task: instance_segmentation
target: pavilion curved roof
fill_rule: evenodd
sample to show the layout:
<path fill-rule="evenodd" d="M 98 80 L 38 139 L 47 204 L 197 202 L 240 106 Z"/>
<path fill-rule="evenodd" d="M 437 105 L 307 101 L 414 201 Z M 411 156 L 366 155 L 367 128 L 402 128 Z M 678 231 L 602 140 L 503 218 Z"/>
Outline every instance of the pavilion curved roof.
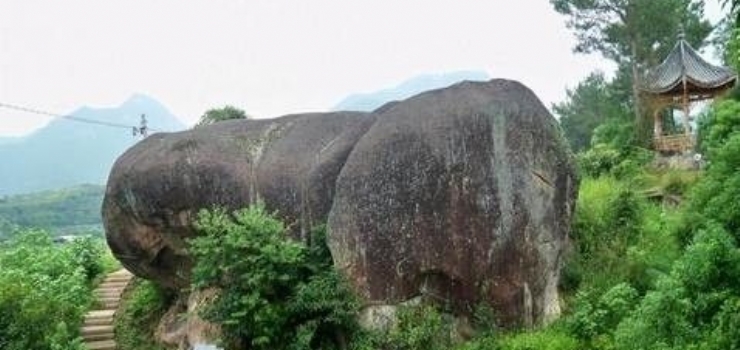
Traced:
<path fill-rule="evenodd" d="M 645 92 L 656 95 L 666 95 L 670 96 L 679 95 L 685 92 L 689 94 L 711 94 L 732 87 L 737 79 L 737 73 L 730 68 L 714 65 L 704 60 L 685 39 L 681 38 L 663 62 L 649 71 L 643 80 L 642 88 Z M 686 81 L 686 91 L 684 91 L 684 81 Z"/>

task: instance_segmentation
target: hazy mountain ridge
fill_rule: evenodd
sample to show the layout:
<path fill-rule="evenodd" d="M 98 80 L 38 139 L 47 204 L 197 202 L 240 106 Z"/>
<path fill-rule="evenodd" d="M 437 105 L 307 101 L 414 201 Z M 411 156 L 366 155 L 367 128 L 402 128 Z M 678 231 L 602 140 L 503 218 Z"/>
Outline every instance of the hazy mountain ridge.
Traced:
<path fill-rule="evenodd" d="M 407 80 L 394 87 L 367 93 L 361 93 L 349 95 L 336 105 L 332 110 L 361 111 L 370 112 L 387 103 L 404 99 L 425 91 L 447 87 L 456 83 L 463 81 L 483 81 L 491 79 L 487 73 L 482 71 L 458 71 L 449 73 L 437 74 L 426 74 L 417 76 Z"/>
<path fill-rule="evenodd" d="M 110 168 L 117 157 L 141 138 L 133 136 L 131 129 L 84 123 L 63 119 L 56 119 L 44 127 L 23 138 L 5 138 L 0 141 L 0 157 L 3 165 L 0 169 L 0 196 L 68 187 L 83 184 L 105 184 Z M 69 114 L 79 118 L 124 125 L 139 126 L 141 115 L 145 114 L 150 128 L 157 131 L 176 131 L 184 129 L 184 125 L 161 104 L 148 96 L 138 94 L 131 97 L 118 107 L 108 108 L 82 107 Z"/>

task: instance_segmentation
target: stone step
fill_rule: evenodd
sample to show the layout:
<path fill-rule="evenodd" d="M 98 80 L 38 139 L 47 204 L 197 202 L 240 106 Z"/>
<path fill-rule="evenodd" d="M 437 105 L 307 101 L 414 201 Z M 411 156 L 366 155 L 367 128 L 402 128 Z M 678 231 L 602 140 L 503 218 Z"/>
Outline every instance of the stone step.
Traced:
<path fill-rule="evenodd" d="M 124 276 L 119 277 L 117 276 L 115 277 L 109 277 L 103 280 L 103 283 L 107 283 L 124 282 L 124 283 L 130 281 L 132 277 Z"/>
<path fill-rule="evenodd" d="M 104 334 L 112 334 L 113 332 L 114 327 L 111 325 L 106 325 L 104 326 L 83 326 L 81 332 L 82 336 L 84 337 L 89 335 Z"/>
<path fill-rule="evenodd" d="M 114 320 L 112 316 L 107 318 L 96 318 L 86 319 L 84 324 L 87 326 L 111 325 L 112 325 Z"/>
<path fill-rule="evenodd" d="M 103 309 L 115 310 L 119 306 L 119 302 L 112 302 L 108 303 L 103 303 Z"/>
<path fill-rule="evenodd" d="M 115 310 L 92 310 L 94 311 L 89 311 L 85 316 L 86 319 L 104 318 L 108 318 L 113 317 L 114 313 L 115 315 Z"/>
<path fill-rule="evenodd" d="M 100 284 L 98 288 L 100 289 L 117 288 L 123 288 L 129 282 L 127 281 L 111 281 L 109 282 L 104 282 Z"/>
<path fill-rule="evenodd" d="M 85 316 L 85 320 L 84 325 L 81 329 L 82 338 L 84 339 L 86 347 L 91 350 L 115 350 L 117 346 L 114 340 L 114 321 L 115 313 L 119 305 L 121 296 L 126 286 L 134 276 L 124 269 L 119 271 L 109 274 L 93 293 L 98 299 L 98 304 L 99 310 L 93 310 L 88 312 Z"/>
<path fill-rule="evenodd" d="M 108 333 L 94 334 L 82 336 L 82 338 L 85 342 L 98 341 L 111 340 L 115 340 L 115 336 L 113 332 Z"/>
<path fill-rule="evenodd" d="M 100 298 L 120 298 L 121 294 L 119 291 L 96 291 L 94 295 Z"/>
<path fill-rule="evenodd" d="M 96 341 L 88 342 L 86 343 L 86 347 L 90 350 L 115 350 L 117 347 L 115 341 L 111 340 L 106 340 L 102 341 Z"/>

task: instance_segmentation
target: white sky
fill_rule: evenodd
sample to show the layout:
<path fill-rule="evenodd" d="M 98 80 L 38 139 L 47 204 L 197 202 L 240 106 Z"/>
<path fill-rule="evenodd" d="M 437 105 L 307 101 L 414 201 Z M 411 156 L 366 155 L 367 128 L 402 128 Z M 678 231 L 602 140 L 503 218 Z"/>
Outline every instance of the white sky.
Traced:
<path fill-rule="evenodd" d="M 481 69 L 491 76 L 520 80 L 534 90 L 547 105 L 564 99 L 566 87 L 571 87 L 594 69 L 609 70 L 609 65 L 597 56 L 586 57 L 572 54 L 573 36 L 547 0 L 189 0 L 62 0 L 1 0 L 0 5 L 0 102 L 18 104 L 66 114 L 83 105 L 98 107 L 118 105 L 135 92 L 145 93 L 157 99 L 190 125 L 208 108 L 234 104 L 256 117 L 272 117 L 295 112 L 327 110 L 348 94 L 388 88 L 418 74 Z M 0 136 L 24 134 L 49 122 L 47 118 L 0 109 Z M 717 0 L 707 0 L 708 13 L 717 18 Z"/>

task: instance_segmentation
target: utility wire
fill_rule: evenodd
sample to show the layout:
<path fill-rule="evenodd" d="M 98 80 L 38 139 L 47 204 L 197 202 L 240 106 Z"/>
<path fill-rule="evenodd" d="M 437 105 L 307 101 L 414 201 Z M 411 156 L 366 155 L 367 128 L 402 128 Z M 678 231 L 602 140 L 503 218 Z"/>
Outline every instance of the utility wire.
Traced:
<path fill-rule="evenodd" d="M 50 112 L 34 108 L 0 102 L 0 108 L 4 108 L 23 112 L 54 117 L 79 122 L 99 125 L 111 127 L 122 128 L 130 130 L 137 130 L 141 127 L 135 126 L 103 121 L 80 117 L 72 115 L 68 115 Z M 159 130 L 151 128 L 145 127 L 148 131 L 158 132 Z"/>

